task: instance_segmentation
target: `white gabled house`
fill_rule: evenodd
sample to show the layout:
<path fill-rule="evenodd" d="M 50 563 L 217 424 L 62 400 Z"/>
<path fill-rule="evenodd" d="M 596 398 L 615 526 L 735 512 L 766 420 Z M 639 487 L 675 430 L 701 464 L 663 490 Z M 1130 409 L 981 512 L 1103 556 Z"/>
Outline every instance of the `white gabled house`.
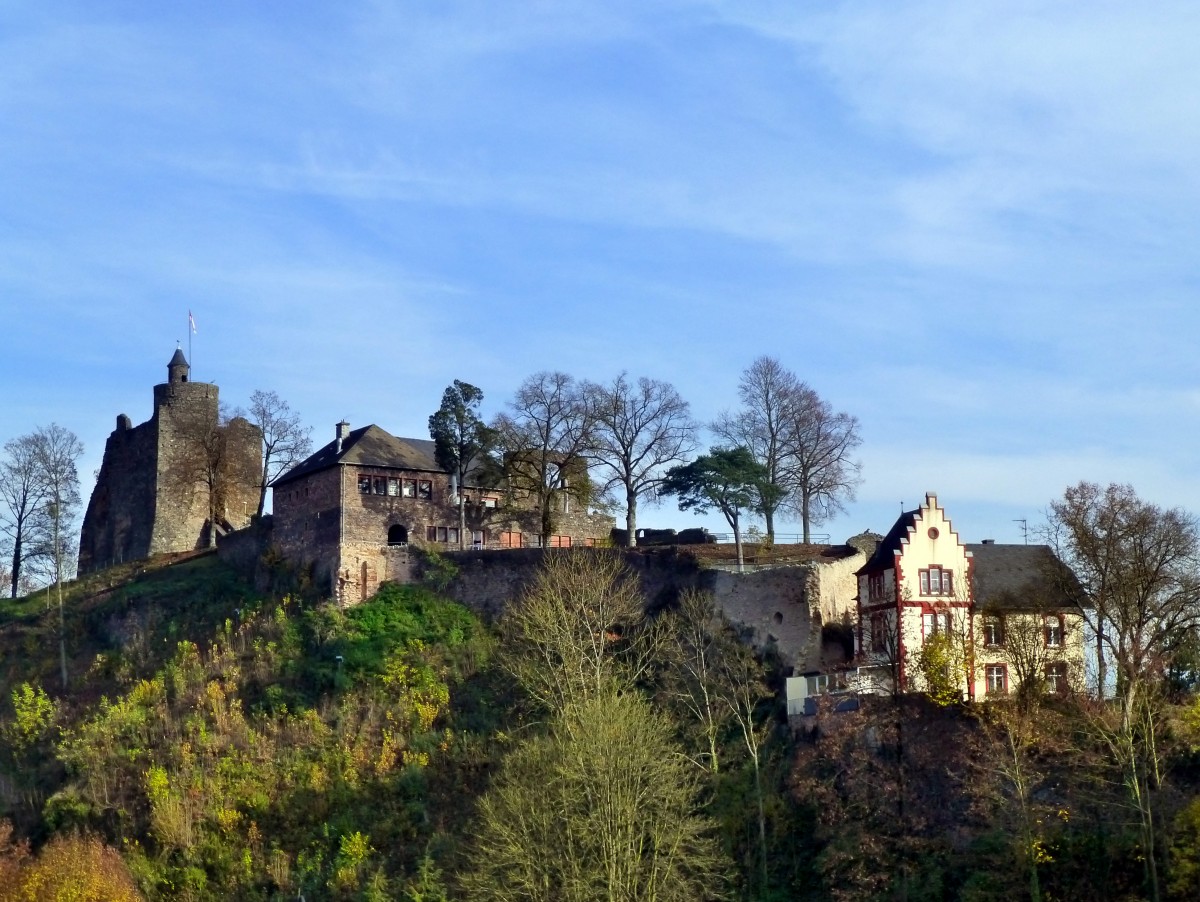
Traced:
<path fill-rule="evenodd" d="M 903 513 L 857 572 L 856 667 L 839 673 L 805 674 L 788 680 L 789 714 L 802 714 L 807 697 L 841 690 L 874 693 L 925 691 L 930 657 L 922 654 L 929 642 L 940 642 L 940 674 L 968 700 L 1003 695 L 1032 680 L 1050 692 L 1082 685 L 1084 665 L 1083 616 L 1061 588 L 1070 575 L 1046 545 L 964 544 L 933 492 L 918 508 Z"/>
<path fill-rule="evenodd" d="M 1061 589 L 1068 574 L 1047 545 L 1000 545 L 987 541 L 977 544 L 964 544 L 932 492 L 919 508 L 903 513 L 859 572 L 857 655 L 864 666 L 886 669 L 902 691 L 927 689 L 919 663 L 924 645 L 939 634 L 953 651 L 955 673 L 965 699 L 1008 694 L 1024 680 L 1036 678 L 1050 691 L 1061 691 L 1082 681 L 1084 655 L 1082 614 Z"/>

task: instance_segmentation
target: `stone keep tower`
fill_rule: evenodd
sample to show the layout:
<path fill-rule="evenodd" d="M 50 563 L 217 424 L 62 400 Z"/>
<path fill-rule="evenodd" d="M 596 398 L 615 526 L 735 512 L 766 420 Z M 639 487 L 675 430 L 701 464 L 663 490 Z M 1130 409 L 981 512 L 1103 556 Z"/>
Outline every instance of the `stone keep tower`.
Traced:
<path fill-rule="evenodd" d="M 220 423 L 217 385 L 190 381 L 190 366 L 179 348 L 168 363 L 168 381 L 153 387 L 154 410 L 151 419 L 134 428 L 125 413 L 117 417 L 116 427 L 107 440 L 101 468 L 85 515 L 80 540 L 79 573 L 85 573 L 117 563 L 145 558 L 153 554 L 193 550 L 214 544 L 217 535 L 248 524 L 250 514 L 257 509 L 262 437 L 260 430 L 239 416 L 224 424 Z"/>

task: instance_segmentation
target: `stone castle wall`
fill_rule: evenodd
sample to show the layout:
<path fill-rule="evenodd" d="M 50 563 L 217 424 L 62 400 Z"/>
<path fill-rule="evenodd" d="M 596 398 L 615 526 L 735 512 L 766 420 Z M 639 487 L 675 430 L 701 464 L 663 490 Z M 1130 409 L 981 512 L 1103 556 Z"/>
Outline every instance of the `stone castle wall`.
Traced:
<path fill-rule="evenodd" d="M 318 585 L 331 591 L 342 603 L 356 603 L 373 595 L 382 580 L 409 581 L 416 561 L 411 549 L 456 550 L 459 544 L 449 538 L 458 527 L 458 507 L 452 496 L 449 474 L 425 471 L 411 472 L 352 465 L 338 465 L 281 485 L 273 491 L 274 544 L 288 559 L 311 569 Z M 466 507 L 468 540 L 473 532 L 482 531 L 490 544 L 503 532 L 531 534 L 529 514 L 506 507 L 484 507 L 473 489 Z M 558 515 L 560 534 L 574 537 L 574 541 L 607 539 L 613 525 L 611 518 L 582 509 Z M 394 478 L 398 475 L 430 482 L 428 497 L 360 493 L 358 478 Z M 389 534 L 398 527 L 403 544 L 389 544 Z M 437 538 L 429 538 L 430 527 Z"/>
<path fill-rule="evenodd" d="M 129 417 L 121 414 L 117 419 L 117 426 L 107 440 L 100 470 L 83 522 L 79 550 L 79 572 L 84 573 L 147 556 L 152 543 L 155 518 L 157 459 L 158 450 L 157 423 L 152 421 L 131 428 Z"/>
<path fill-rule="evenodd" d="M 209 506 L 202 447 L 207 435 L 217 424 L 219 402 L 217 385 L 190 382 L 155 386 L 155 410 L 153 421 L 156 426 L 158 446 L 156 479 L 156 510 L 149 554 L 194 549 L 205 545 Z"/>
<path fill-rule="evenodd" d="M 637 577 L 647 601 L 647 609 L 652 611 L 673 605 L 683 590 L 691 588 L 711 592 L 719 609 L 742 634 L 743 638 L 759 650 L 773 649 L 785 664 L 801 672 L 818 666 L 822 656 L 820 618 L 809 598 L 813 570 L 810 565 L 785 566 L 742 573 L 701 569 L 693 558 L 674 549 L 663 549 L 660 553 L 626 550 L 597 553 L 621 553 L 629 570 Z M 458 567 L 458 573 L 447 593 L 456 600 L 488 616 L 497 616 L 517 598 L 534 577 L 546 554 L 565 553 L 551 549 L 513 549 L 446 553 Z"/>
<path fill-rule="evenodd" d="M 85 515 L 80 538 L 79 573 L 86 573 L 117 563 L 145 558 L 153 554 L 184 551 L 210 546 L 216 538 L 209 522 L 209 481 L 206 475 L 207 448 L 218 426 L 218 386 L 187 381 L 187 365 L 173 360 L 168 369 L 170 381 L 154 386 L 154 411 L 150 420 L 132 428 L 129 417 L 122 414 L 107 441 L 100 471 Z M 222 468 L 218 482 L 233 487 L 220 499 L 218 514 L 236 528 L 246 525 L 257 508 L 257 476 L 261 461 L 261 432 L 247 421 L 234 419 L 222 437 Z"/>

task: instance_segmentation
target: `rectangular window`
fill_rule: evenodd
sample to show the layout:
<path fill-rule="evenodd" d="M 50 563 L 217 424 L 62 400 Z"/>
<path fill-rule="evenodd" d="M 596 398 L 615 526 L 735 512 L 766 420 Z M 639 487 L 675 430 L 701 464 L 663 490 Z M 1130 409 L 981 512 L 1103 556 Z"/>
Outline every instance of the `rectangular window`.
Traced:
<path fill-rule="evenodd" d="M 459 540 L 459 529 L 456 527 L 451 527 L 448 531 L 448 542 L 454 544 L 458 544 Z"/>
<path fill-rule="evenodd" d="M 386 484 L 387 482 L 386 477 L 378 476 L 373 478 L 374 494 L 379 495 L 386 495 Z"/>
<path fill-rule="evenodd" d="M 1003 695 L 1007 693 L 1007 670 L 1006 665 L 998 664 L 990 664 L 985 667 L 986 689 L 986 695 Z"/>
<path fill-rule="evenodd" d="M 868 599 L 875 602 L 883 599 L 883 574 L 875 574 L 868 576 Z"/>
<path fill-rule="evenodd" d="M 888 619 L 886 614 L 882 613 L 871 614 L 870 629 L 871 648 L 873 652 L 881 653 L 887 651 L 887 629 Z"/>
<path fill-rule="evenodd" d="M 489 497 L 490 498 L 484 498 L 482 502 L 484 508 L 488 508 L 493 509 L 497 507 L 497 499 Z"/>
<path fill-rule="evenodd" d="M 372 484 L 371 477 L 366 475 L 360 475 L 358 478 L 358 489 L 361 494 L 370 494 L 371 492 Z"/>
<path fill-rule="evenodd" d="M 417 498 L 424 500 L 428 500 L 432 498 L 432 482 L 429 480 L 420 480 L 417 484 Z"/>
<path fill-rule="evenodd" d="M 437 542 L 437 527 L 431 525 L 426 528 L 426 539 L 430 542 Z"/>
<path fill-rule="evenodd" d="M 1000 616 L 994 615 L 986 615 L 984 618 L 984 642 L 985 646 L 993 647 L 1002 646 L 1004 643 L 1004 625 L 1003 620 Z"/>
<path fill-rule="evenodd" d="M 437 541 L 445 544 L 448 540 L 448 532 L 447 528 L 443 526 L 437 528 Z"/>
<path fill-rule="evenodd" d="M 478 549 L 484 548 L 485 543 L 485 532 L 481 530 L 472 531 L 472 547 Z"/>
<path fill-rule="evenodd" d="M 944 596 L 953 594 L 953 576 L 952 571 L 939 567 L 933 567 L 919 571 L 920 594 L 925 595 Z"/>
<path fill-rule="evenodd" d="M 403 497 L 412 498 L 416 497 L 416 480 L 405 479 L 403 482 Z"/>
<path fill-rule="evenodd" d="M 1067 682 L 1067 665 L 1064 661 L 1045 664 L 1045 678 L 1046 690 L 1051 693 L 1060 694 L 1066 692 L 1068 687 Z"/>
<path fill-rule="evenodd" d="M 1063 624 L 1060 615 L 1045 615 L 1044 620 L 1044 624 L 1045 646 L 1054 648 L 1061 647 L 1063 643 Z"/>
<path fill-rule="evenodd" d="M 387 492 L 388 496 L 394 497 L 398 497 L 400 492 L 400 479 L 393 477 L 388 478 Z"/>
<path fill-rule="evenodd" d="M 922 615 L 924 635 L 926 638 L 939 633 L 944 633 L 949 634 L 952 630 L 952 614 L 949 612 L 941 612 L 939 613 L 927 613 Z"/>

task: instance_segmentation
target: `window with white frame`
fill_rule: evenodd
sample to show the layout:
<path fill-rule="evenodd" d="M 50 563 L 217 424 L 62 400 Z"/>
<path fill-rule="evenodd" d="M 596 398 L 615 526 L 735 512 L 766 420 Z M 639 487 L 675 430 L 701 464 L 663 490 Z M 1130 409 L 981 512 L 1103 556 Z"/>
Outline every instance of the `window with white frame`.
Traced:
<path fill-rule="evenodd" d="M 949 635 L 952 631 L 952 614 L 949 612 L 937 612 L 935 613 L 926 613 L 922 615 L 923 625 L 923 634 L 925 638 L 941 633 Z"/>
<path fill-rule="evenodd" d="M 1049 614 L 1044 616 L 1044 634 L 1046 647 L 1053 648 L 1060 648 L 1063 644 L 1063 636 L 1064 632 L 1062 616 L 1054 614 Z"/>
<path fill-rule="evenodd" d="M 1066 692 L 1068 687 L 1067 678 L 1067 662 L 1052 662 L 1045 665 L 1045 680 L 1046 690 L 1051 693 L 1060 694 Z"/>
<path fill-rule="evenodd" d="M 1003 664 L 989 664 L 985 666 L 986 695 L 1007 695 L 1007 667 Z"/>
<path fill-rule="evenodd" d="M 920 594 L 927 596 L 953 595 L 953 572 L 938 565 L 919 571 Z"/>
<path fill-rule="evenodd" d="M 985 615 L 983 622 L 984 645 L 990 647 L 1004 646 L 1004 619 L 999 615 Z"/>

